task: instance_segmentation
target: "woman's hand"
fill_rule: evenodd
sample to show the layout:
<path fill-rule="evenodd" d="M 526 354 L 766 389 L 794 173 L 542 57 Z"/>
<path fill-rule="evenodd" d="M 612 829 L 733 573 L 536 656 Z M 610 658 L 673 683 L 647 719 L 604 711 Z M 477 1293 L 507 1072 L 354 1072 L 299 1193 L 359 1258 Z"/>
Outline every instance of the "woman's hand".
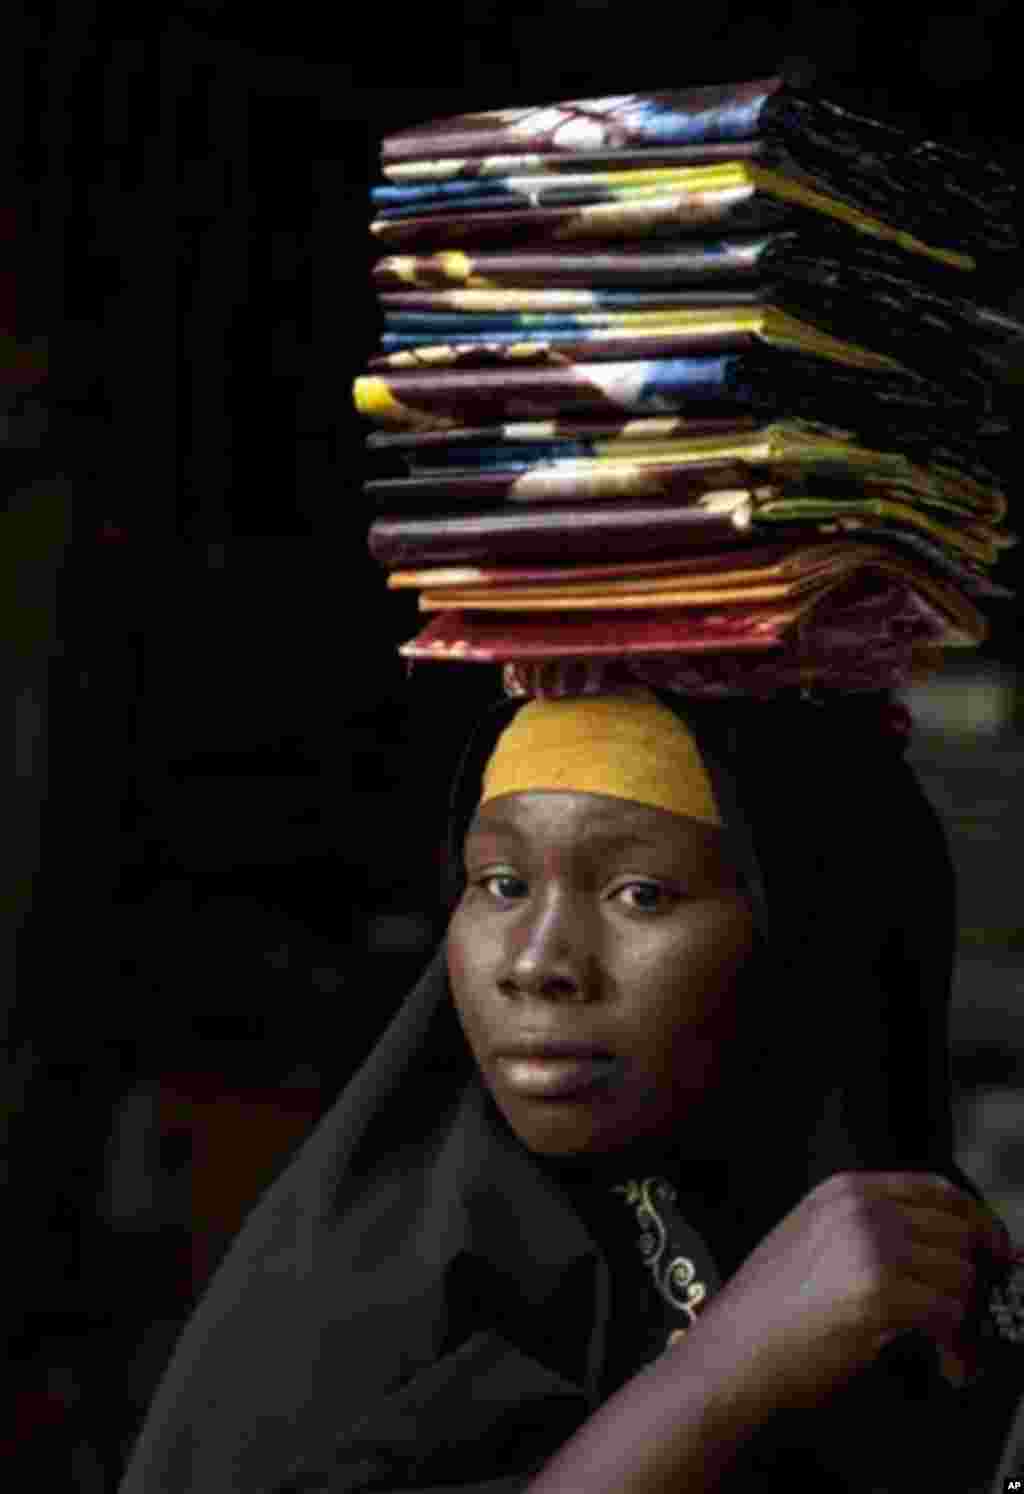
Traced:
<path fill-rule="evenodd" d="M 752 1253 L 707 1306 L 688 1338 L 688 1351 L 699 1359 L 703 1352 L 720 1367 L 726 1358 L 734 1362 L 737 1387 L 764 1400 L 765 1415 L 778 1408 L 816 1406 L 875 1359 L 885 1343 L 916 1329 L 931 1336 L 945 1356 L 969 1367 L 969 1350 L 960 1337 L 961 1319 L 969 1306 L 975 1282 L 974 1256 L 982 1248 L 1010 1260 L 1011 1246 L 1003 1225 L 975 1199 L 938 1174 L 854 1172 L 834 1175 L 809 1192 Z"/>

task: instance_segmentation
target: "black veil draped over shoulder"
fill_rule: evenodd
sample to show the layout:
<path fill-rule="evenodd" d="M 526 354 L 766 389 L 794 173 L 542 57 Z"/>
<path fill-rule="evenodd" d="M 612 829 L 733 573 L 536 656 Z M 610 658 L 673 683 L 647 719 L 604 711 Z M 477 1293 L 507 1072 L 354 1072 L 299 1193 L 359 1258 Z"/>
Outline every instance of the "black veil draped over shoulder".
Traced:
<path fill-rule="evenodd" d="M 255 1205 L 181 1335 L 130 1460 L 120 1494 L 400 1494 L 405 1491 L 517 1494 L 601 1402 L 664 1347 L 666 1329 L 685 1322 L 638 1245 L 638 1220 L 666 1232 L 712 1293 L 812 1186 L 844 1169 L 939 1172 L 976 1197 L 983 1195 L 954 1162 L 948 1015 L 956 937 L 955 879 L 944 832 L 899 744 L 877 730 L 878 699 L 698 702 L 655 691 L 696 733 L 756 917 L 759 938 L 750 969 L 750 1093 L 727 1146 L 666 1143 L 584 1163 L 533 1156 L 511 1131 L 481 1080 L 452 1004 L 443 942 L 359 1071 Z M 991 1494 L 1024 1386 L 1021 1345 L 988 1336 L 982 1375 L 958 1391 L 941 1378 L 932 1342 L 914 1333 L 898 1340 L 821 1408 L 776 1415 L 741 1452 L 721 1488 L 744 1488 L 755 1471 L 789 1478 L 791 1487 L 869 1493 L 935 1487 L 957 1494 Z M 460 894 L 461 843 L 479 798 L 481 773 L 498 735 L 522 703 L 503 699 L 476 725 L 453 783 L 450 812 L 454 904 Z M 671 1185 L 673 1200 L 643 1190 L 657 1178 Z M 979 1283 L 979 1321 L 984 1320 L 986 1281 Z M 641 1220 L 643 1200 L 663 1200 Z"/>

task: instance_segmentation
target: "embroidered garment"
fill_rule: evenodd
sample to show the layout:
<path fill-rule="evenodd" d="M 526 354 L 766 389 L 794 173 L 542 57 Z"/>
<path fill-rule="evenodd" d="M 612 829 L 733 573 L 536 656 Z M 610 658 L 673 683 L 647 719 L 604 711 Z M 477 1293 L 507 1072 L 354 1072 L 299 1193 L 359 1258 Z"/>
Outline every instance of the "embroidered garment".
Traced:
<path fill-rule="evenodd" d="M 655 1176 L 613 1185 L 612 1191 L 634 1210 L 642 1232 L 637 1243 L 644 1263 L 650 1271 L 659 1302 L 672 1315 L 664 1349 L 669 1348 L 689 1331 L 710 1294 L 720 1286 L 718 1274 L 703 1242 L 678 1212 L 676 1190 L 666 1178 Z"/>

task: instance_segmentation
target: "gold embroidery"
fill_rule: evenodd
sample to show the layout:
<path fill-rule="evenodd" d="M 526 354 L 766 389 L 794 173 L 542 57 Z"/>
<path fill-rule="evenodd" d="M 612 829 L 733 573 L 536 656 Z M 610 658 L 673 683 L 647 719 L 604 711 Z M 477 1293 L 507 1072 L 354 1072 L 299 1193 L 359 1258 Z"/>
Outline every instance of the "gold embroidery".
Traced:
<path fill-rule="evenodd" d="M 706 1296 L 706 1285 L 695 1279 L 695 1267 L 692 1261 L 680 1255 L 663 1266 L 662 1261 L 668 1242 L 668 1233 L 653 1201 L 675 1203 L 676 1191 L 666 1179 L 654 1177 L 645 1179 L 642 1184 L 633 1179 L 623 1185 L 615 1185 L 610 1191 L 624 1195 L 626 1203 L 634 1205 L 638 1222 L 643 1226 L 653 1225 L 653 1232 L 646 1228 L 639 1242 L 639 1248 L 651 1270 L 657 1290 L 669 1305 L 686 1316 L 686 1326 L 673 1330 L 669 1335 L 666 1347 L 670 1346 L 686 1333 L 696 1320 L 697 1313 Z"/>

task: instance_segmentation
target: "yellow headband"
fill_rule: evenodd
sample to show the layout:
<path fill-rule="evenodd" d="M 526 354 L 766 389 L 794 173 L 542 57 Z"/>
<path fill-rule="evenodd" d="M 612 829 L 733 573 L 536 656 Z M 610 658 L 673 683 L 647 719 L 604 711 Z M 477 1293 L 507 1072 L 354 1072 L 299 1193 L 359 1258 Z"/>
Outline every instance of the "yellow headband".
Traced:
<path fill-rule="evenodd" d="M 501 734 L 485 770 L 480 805 L 501 795 L 539 790 L 575 791 L 613 796 L 651 806 L 717 826 L 723 825 L 705 767 L 691 731 L 646 688 L 639 687 L 620 693 L 578 698 L 527 701 Z"/>

